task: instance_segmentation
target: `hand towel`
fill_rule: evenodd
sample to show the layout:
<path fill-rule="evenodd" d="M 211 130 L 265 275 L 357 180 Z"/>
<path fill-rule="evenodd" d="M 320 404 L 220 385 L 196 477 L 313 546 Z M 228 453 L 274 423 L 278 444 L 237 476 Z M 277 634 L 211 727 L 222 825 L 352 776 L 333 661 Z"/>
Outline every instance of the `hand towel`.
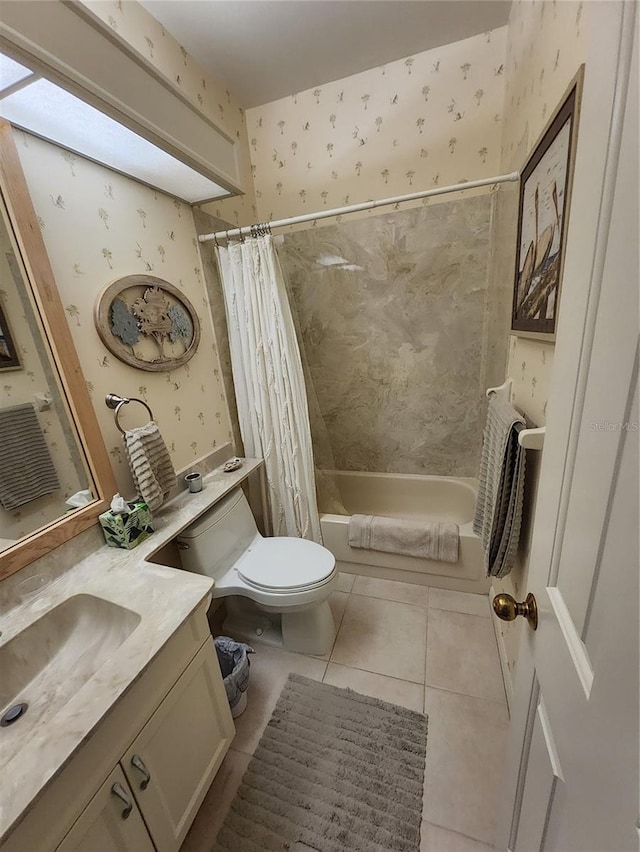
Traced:
<path fill-rule="evenodd" d="M 140 496 L 153 512 L 161 506 L 176 483 L 176 475 L 167 448 L 155 421 L 150 421 L 147 425 L 126 431 L 123 438 L 134 482 Z"/>
<path fill-rule="evenodd" d="M 348 542 L 351 547 L 439 561 L 458 562 L 459 530 L 457 523 L 429 522 L 413 519 L 402 519 L 358 514 L 351 516 L 349 523 L 349 537 Z"/>
<path fill-rule="evenodd" d="M 60 488 L 59 480 L 34 407 L 30 402 L 0 409 L 0 505 L 7 510 L 12 510 Z"/>
<path fill-rule="evenodd" d="M 473 526 L 474 532 L 481 537 L 485 556 L 485 569 L 488 576 L 502 577 L 509 573 L 514 564 L 519 541 L 524 495 L 525 451 L 518 443 L 518 433 L 525 424 L 524 419 L 503 396 L 496 394 L 490 398 L 484 435 L 478 489 Z"/>

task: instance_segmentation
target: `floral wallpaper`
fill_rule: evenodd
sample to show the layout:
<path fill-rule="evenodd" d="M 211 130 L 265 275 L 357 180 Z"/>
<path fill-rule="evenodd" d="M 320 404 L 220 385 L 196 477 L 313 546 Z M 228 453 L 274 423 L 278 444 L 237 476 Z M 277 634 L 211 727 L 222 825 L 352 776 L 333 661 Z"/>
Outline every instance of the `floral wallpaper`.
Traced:
<path fill-rule="evenodd" d="M 242 183 L 245 194 L 215 202 L 216 215 L 234 224 L 249 224 L 256 221 L 257 215 L 245 121 L 245 111 L 230 90 L 207 75 L 199 64 L 147 10 L 134 0 L 81 0 L 81 2 L 107 24 L 146 62 L 150 63 L 163 78 L 182 93 L 197 109 L 235 140 Z M 205 205 L 206 210 L 213 206 Z"/>
<path fill-rule="evenodd" d="M 544 128 L 585 58 L 589 4 L 578 0 L 524 0 L 512 4 L 508 28 L 505 68 L 505 96 L 502 127 L 500 171 L 505 172 L 522 168 Z M 537 426 L 546 423 L 546 409 L 553 363 L 554 347 L 552 343 L 512 335 L 509 342 L 506 375 L 513 377 L 513 398 L 516 406 Z M 517 194 L 500 189 L 501 215 L 495 232 L 492 276 L 509 286 L 509 306 L 515 259 Z M 497 592 L 505 591 L 521 599 L 526 592 L 531 524 L 525 521 L 519 563 L 509 576 L 493 584 Z M 510 672 L 514 678 L 520 632 L 519 626 L 501 622 L 500 627 L 505 643 Z M 536 461 L 528 459 L 528 512 L 532 513 L 535 497 Z"/>
<path fill-rule="evenodd" d="M 87 487 L 87 479 L 78 455 L 70 446 L 68 431 L 58 413 L 60 397 L 52 375 L 43 363 L 41 355 L 43 346 L 35 337 L 35 318 L 27 299 L 25 290 L 20 291 L 15 275 L 19 274 L 13 250 L 4 223 L 0 219 L 0 301 L 11 330 L 21 363 L 21 369 L 0 371 L 0 408 L 27 403 L 34 404 L 34 395 L 46 393 L 54 399 L 51 407 L 38 413 L 38 418 L 60 482 L 60 488 L 51 494 L 40 497 L 14 510 L 6 510 L 0 506 L 0 551 L 3 539 L 16 540 L 63 515 L 68 509 L 63 502 L 74 493 Z"/>
<path fill-rule="evenodd" d="M 499 168 L 505 58 L 506 26 L 468 39 L 439 47 L 248 110 L 247 127 L 259 220 L 281 218 L 349 204 L 497 174 Z"/>
<path fill-rule="evenodd" d="M 103 402 L 108 392 L 145 399 L 153 411 L 177 469 L 189 465 L 231 439 L 229 416 L 193 217 L 190 206 L 25 133 L 16 130 L 18 150 L 83 371 L 120 489 L 126 495 L 132 494 L 132 485 L 121 439 L 112 413 Z M 167 280 L 183 291 L 198 313 L 202 330 L 198 351 L 188 363 L 173 372 L 146 372 L 118 361 L 102 344 L 94 327 L 93 311 L 96 300 L 103 288 L 124 275 L 146 272 Z M 130 405 L 123 413 L 123 425 L 142 425 L 146 420 L 146 411 Z"/>

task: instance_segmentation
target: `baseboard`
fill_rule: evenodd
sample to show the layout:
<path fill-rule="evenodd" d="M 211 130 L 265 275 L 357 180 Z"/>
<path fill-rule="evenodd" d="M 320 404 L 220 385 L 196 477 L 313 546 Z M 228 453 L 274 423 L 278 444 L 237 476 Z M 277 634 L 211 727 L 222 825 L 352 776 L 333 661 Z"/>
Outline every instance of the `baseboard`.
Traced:
<path fill-rule="evenodd" d="M 501 630 L 501 625 L 500 621 L 491 608 L 491 616 L 493 624 L 499 656 L 507 704 L 510 716 L 514 697 L 514 686 L 508 664 L 508 657 L 505 642 Z M 496 593 L 495 589 L 492 585 L 490 589 L 490 601 L 492 601 Z"/>

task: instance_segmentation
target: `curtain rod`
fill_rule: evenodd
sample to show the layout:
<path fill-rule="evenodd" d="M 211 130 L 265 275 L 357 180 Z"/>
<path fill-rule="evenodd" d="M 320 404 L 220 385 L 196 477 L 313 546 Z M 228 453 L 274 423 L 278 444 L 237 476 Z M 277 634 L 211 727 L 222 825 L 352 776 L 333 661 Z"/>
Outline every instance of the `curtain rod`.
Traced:
<path fill-rule="evenodd" d="M 340 208 L 336 208 L 273 221 L 266 223 L 260 223 L 260 227 L 270 229 L 312 221 L 376 208 L 392 204 L 425 198 L 495 184 L 518 181 L 520 177 L 518 171 L 503 175 L 456 184 L 378 200 L 369 201 Z M 254 225 L 226 230 L 199 236 L 199 242 L 221 239 L 228 239 L 239 236 L 250 235 Z"/>

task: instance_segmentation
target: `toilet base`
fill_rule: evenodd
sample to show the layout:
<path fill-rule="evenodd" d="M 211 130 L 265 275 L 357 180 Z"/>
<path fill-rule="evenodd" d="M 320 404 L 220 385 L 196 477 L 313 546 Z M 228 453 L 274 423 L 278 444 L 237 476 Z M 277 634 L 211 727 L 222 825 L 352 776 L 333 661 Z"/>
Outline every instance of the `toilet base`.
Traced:
<path fill-rule="evenodd" d="M 242 597 L 231 596 L 226 598 L 227 615 L 222 626 L 225 635 L 249 643 L 256 641 L 294 652 L 315 655 L 324 655 L 331 650 L 335 636 L 335 626 L 328 600 L 290 612 L 275 612 L 270 607 L 269 612 L 254 602 Z"/>

